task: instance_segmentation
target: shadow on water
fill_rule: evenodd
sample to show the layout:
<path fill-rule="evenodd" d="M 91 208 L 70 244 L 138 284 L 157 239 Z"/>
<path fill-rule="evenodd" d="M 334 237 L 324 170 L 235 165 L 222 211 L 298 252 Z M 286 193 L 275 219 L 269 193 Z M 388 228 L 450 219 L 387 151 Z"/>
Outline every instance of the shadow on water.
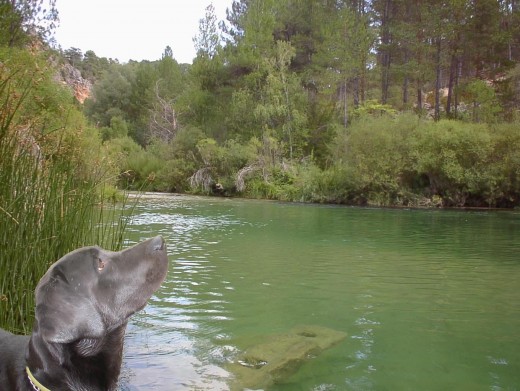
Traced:
<path fill-rule="evenodd" d="M 513 212 L 477 212 L 368 209 L 223 199 L 152 195 L 144 198 L 129 229 L 128 245 L 158 233 L 167 239 L 171 264 L 167 279 L 142 314 L 138 314 L 128 327 L 121 390 L 228 390 L 233 378 L 228 367 L 250 346 L 271 336 L 283 334 L 300 325 L 315 325 L 347 333 L 347 339 L 336 346 L 300 363 L 297 371 L 269 386 L 268 390 L 442 390 L 446 389 L 515 390 L 520 382 L 520 262 L 517 255 L 520 242 L 520 214 Z"/>

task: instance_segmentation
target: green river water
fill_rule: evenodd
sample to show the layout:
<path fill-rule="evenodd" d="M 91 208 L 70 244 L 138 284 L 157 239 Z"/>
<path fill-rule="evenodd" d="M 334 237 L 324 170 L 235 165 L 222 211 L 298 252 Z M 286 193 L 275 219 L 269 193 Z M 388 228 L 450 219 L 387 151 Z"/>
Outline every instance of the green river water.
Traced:
<path fill-rule="evenodd" d="M 121 386 L 121 390 L 228 390 L 233 375 L 226 369 L 244 349 L 269 335 L 282 334 L 299 325 L 317 325 L 348 333 L 347 339 L 317 356 L 309 357 L 294 374 L 265 389 L 285 391 L 306 390 L 520 390 L 520 212 L 373 209 L 169 195 L 145 195 L 135 211 L 135 217 L 128 227 L 127 245 L 160 233 L 167 241 L 170 265 L 166 280 L 143 312 L 134 317 L 128 327 Z"/>

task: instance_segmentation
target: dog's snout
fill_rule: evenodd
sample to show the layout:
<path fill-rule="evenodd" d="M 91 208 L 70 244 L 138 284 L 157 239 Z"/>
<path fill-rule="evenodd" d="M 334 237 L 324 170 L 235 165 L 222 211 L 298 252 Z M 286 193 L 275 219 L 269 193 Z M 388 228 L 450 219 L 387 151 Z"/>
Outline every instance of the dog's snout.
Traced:
<path fill-rule="evenodd" d="M 151 241 L 149 245 L 149 249 L 152 251 L 160 251 L 164 250 L 165 246 L 165 242 L 162 236 L 155 236 Z"/>

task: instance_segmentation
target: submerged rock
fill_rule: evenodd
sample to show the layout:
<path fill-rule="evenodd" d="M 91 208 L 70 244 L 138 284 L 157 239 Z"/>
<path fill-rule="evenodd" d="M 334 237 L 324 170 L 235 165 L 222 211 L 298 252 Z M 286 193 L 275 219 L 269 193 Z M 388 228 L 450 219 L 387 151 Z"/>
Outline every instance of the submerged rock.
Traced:
<path fill-rule="evenodd" d="M 243 353 L 239 354 L 235 361 L 226 368 L 236 377 L 231 387 L 232 390 L 259 389 L 267 387 L 273 384 L 280 383 L 298 371 L 301 365 L 307 360 L 317 356 L 324 350 L 335 346 L 346 338 L 346 333 L 319 326 L 299 326 L 292 329 L 289 333 L 270 336 L 263 343 L 250 347 Z"/>

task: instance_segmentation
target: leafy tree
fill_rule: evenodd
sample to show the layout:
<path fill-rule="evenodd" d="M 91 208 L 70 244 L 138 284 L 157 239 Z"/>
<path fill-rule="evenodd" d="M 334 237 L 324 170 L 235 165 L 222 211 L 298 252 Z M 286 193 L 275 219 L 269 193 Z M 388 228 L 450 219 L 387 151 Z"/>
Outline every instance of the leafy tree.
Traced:
<path fill-rule="evenodd" d="M 76 67 L 80 66 L 83 59 L 83 55 L 82 51 L 78 48 L 71 47 L 63 52 L 63 54 L 64 58 L 68 61 L 70 65 Z"/>
<path fill-rule="evenodd" d="M 183 93 L 179 98 L 177 105 L 180 117 L 203 130 L 207 135 L 219 140 L 224 140 L 226 132 L 224 125 L 226 121 L 226 103 L 230 99 L 230 95 L 223 85 L 229 78 L 225 69 L 216 19 L 213 6 L 211 5 L 206 8 L 205 18 L 200 20 L 199 29 L 199 34 L 193 39 L 197 50 L 197 56 L 189 70 L 187 83 L 191 88 Z"/>
<path fill-rule="evenodd" d="M 394 16 L 397 12 L 393 5 L 395 4 L 393 0 L 376 1 L 376 10 L 379 4 L 379 11 L 381 31 L 380 36 L 380 44 L 378 50 L 381 72 L 381 103 L 386 104 L 389 97 L 390 73 L 392 58 L 392 47 L 393 43 L 392 28 L 392 24 Z"/>
<path fill-rule="evenodd" d="M 467 48 L 474 74 L 481 77 L 495 71 L 501 66 L 501 62 L 504 58 L 504 43 L 507 39 L 500 27 L 501 18 L 499 1 L 494 0 L 475 0 L 468 1 L 466 9 L 468 13 L 466 18 L 467 24 L 466 40 L 469 44 Z"/>
<path fill-rule="evenodd" d="M 264 98 L 256 107 L 254 113 L 260 123 L 266 124 L 268 128 L 275 130 L 277 137 L 288 145 L 288 153 L 291 160 L 295 157 L 296 148 L 300 155 L 305 145 L 305 114 L 301 111 L 299 99 L 302 91 L 300 81 L 298 77 L 290 72 L 289 66 L 291 60 L 295 54 L 294 48 L 288 43 L 281 41 L 277 41 L 275 56 L 265 59 L 265 66 L 267 73 L 266 81 L 263 94 Z"/>
<path fill-rule="evenodd" d="M 156 63 L 157 77 L 159 82 L 158 87 L 154 86 L 154 88 L 158 88 L 158 92 L 160 96 L 166 99 L 172 99 L 180 95 L 184 88 L 184 74 L 180 66 L 172 56 L 164 55 L 162 59 Z M 165 51 L 166 54 L 168 48 Z"/>
<path fill-rule="evenodd" d="M 125 120 L 118 116 L 113 116 L 110 121 L 110 126 L 101 128 L 101 134 L 103 141 L 104 141 L 116 138 L 123 138 L 128 136 L 128 125 Z"/>
<path fill-rule="evenodd" d="M 471 161 L 482 172 L 468 175 L 467 162 L 460 163 L 473 152 L 465 148 L 467 129 L 442 120 L 444 116 L 469 122 L 490 123 L 515 119 L 520 93 L 517 68 L 520 34 L 515 22 L 520 20 L 516 1 L 430 0 L 309 0 L 238 0 L 233 2 L 219 32 L 213 6 L 207 8 L 194 41 L 198 53 L 192 65 L 177 63 L 169 46 L 159 61 L 95 66 L 95 56 L 87 67 L 87 53 L 78 63 L 82 72 L 98 74 L 93 99 L 86 106 L 86 111 L 109 141 L 122 139 L 125 124 L 129 135 L 144 148 L 136 154 L 139 164 L 131 169 L 139 173 L 135 183 L 144 183 L 152 175 L 155 179 L 148 186 L 164 189 L 187 189 L 187 177 L 217 180 L 246 194 L 288 199 L 334 200 L 338 202 L 420 204 L 438 204 L 443 198 L 450 205 L 481 202 L 502 203 L 517 190 L 489 180 L 493 171 L 498 177 L 506 175 L 490 151 L 497 142 L 486 126 L 476 134 L 474 147 L 483 152 Z M 457 156 L 449 168 L 433 158 L 437 154 L 446 159 Z M 156 164 L 145 165 L 146 156 L 164 162 L 164 168 L 155 169 Z M 426 121 L 421 123 L 417 116 L 403 116 L 401 112 L 414 108 Z M 452 132 L 452 140 L 459 139 L 454 147 L 444 140 Z M 428 118 L 438 120 L 438 125 L 429 124 Z M 436 129 L 442 137 L 431 136 Z M 241 156 L 240 148 L 250 152 Z M 433 130 L 420 133 L 417 128 Z"/>
<path fill-rule="evenodd" d="M 226 10 L 226 15 L 227 23 L 223 21 L 220 24 L 220 28 L 224 35 L 225 39 L 229 46 L 236 45 L 244 34 L 244 18 L 251 0 L 233 0 L 231 8 Z"/>
<path fill-rule="evenodd" d="M 338 116 L 345 127 L 349 124 L 349 93 L 354 80 L 360 81 L 364 80 L 363 71 L 367 65 L 366 63 L 360 64 L 358 55 L 362 52 L 367 52 L 368 48 L 364 46 L 370 43 L 369 32 L 364 29 L 364 23 L 347 4 L 339 8 L 331 21 L 322 27 L 323 42 L 317 55 L 317 62 L 323 70 L 321 74 L 326 77 L 322 82 L 329 87 L 330 93 L 337 95 Z M 359 104 L 359 89 L 356 89 L 355 101 Z"/>
<path fill-rule="evenodd" d="M 58 11 L 56 7 L 56 0 L 4 0 L 0 2 L 0 44 L 12 47 L 17 46 L 22 46 L 31 34 L 43 39 L 48 39 L 55 28 L 58 21 Z"/>
<path fill-rule="evenodd" d="M 471 104 L 471 118 L 473 122 L 492 122 L 496 115 L 501 110 L 493 88 L 485 82 L 481 80 L 475 80 L 462 87 L 462 98 Z"/>
<path fill-rule="evenodd" d="M 102 76 L 103 72 L 107 71 L 110 65 L 110 61 L 106 58 L 97 56 L 94 51 L 88 50 L 83 54 L 83 59 L 79 68 L 80 68 L 83 77 L 94 82 Z"/>
<path fill-rule="evenodd" d="M 85 104 L 86 113 L 97 126 L 110 126 L 110 122 L 113 117 L 119 117 L 125 120 L 129 118 L 128 112 L 131 101 L 131 81 L 134 77 L 134 70 L 130 67 L 117 64 L 112 64 L 99 82 L 95 84 L 92 98 L 88 99 Z"/>
<path fill-rule="evenodd" d="M 262 59 L 271 55 L 274 42 L 273 32 L 276 26 L 276 8 L 274 0 L 261 0 L 253 2 L 242 1 L 239 8 L 242 13 L 236 16 L 237 29 L 242 32 L 235 34 L 236 44 L 229 49 L 228 54 L 231 65 L 231 71 L 233 75 L 248 76 L 243 78 L 243 82 L 248 83 L 248 87 L 256 88 L 264 75 L 263 71 L 261 68 Z"/>
<path fill-rule="evenodd" d="M 218 33 L 217 20 L 214 7 L 211 3 L 206 9 L 206 13 L 204 18 L 199 20 L 199 33 L 193 40 L 198 57 L 202 57 L 213 58 L 219 49 L 220 43 L 220 37 Z"/>

